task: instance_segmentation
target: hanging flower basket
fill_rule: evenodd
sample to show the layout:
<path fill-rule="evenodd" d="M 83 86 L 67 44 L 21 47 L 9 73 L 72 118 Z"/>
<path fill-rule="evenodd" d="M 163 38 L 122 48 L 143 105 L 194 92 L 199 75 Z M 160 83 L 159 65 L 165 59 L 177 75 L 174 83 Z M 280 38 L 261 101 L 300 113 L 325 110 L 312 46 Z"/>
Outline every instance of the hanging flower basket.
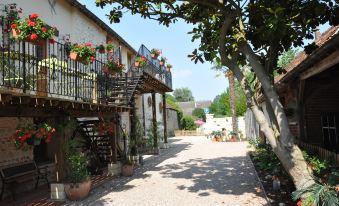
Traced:
<path fill-rule="evenodd" d="M 119 64 L 121 63 L 117 60 L 109 60 L 103 67 L 103 72 L 107 74 L 116 75 L 114 74 L 120 73 L 124 70 L 125 66 L 124 64 Z"/>
<path fill-rule="evenodd" d="M 96 48 L 93 48 L 91 43 L 86 43 L 81 45 L 79 44 L 74 44 L 70 46 L 70 53 L 69 58 L 75 61 L 81 62 L 81 63 L 86 65 L 93 62 L 95 59 L 96 54 L 95 49 Z"/>
<path fill-rule="evenodd" d="M 141 62 L 136 62 L 134 63 L 135 67 L 139 67 L 140 63 Z"/>
<path fill-rule="evenodd" d="M 163 55 L 160 59 L 160 66 L 164 66 L 167 60 L 165 56 L 164 58 Z"/>
<path fill-rule="evenodd" d="M 29 42 L 36 45 L 41 45 L 48 40 L 53 40 L 49 42 L 54 42 L 54 41 L 53 37 L 57 31 L 57 30 L 58 29 L 49 27 L 45 22 L 40 19 L 38 14 L 34 13 L 28 16 L 30 17 L 25 19 L 20 19 L 13 21 L 11 25 L 10 26 L 12 30 L 12 37 L 17 40 Z"/>
<path fill-rule="evenodd" d="M 171 72 L 172 66 L 171 64 L 167 64 L 166 66 L 166 70 L 167 72 Z"/>
<path fill-rule="evenodd" d="M 155 49 L 154 47 L 151 51 L 151 55 L 152 59 L 157 59 L 161 53 L 159 49 Z"/>
<path fill-rule="evenodd" d="M 138 56 L 135 61 L 135 67 L 139 67 L 137 68 L 143 67 L 147 65 L 147 60 L 145 56 Z"/>
<path fill-rule="evenodd" d="M 45 141 L 46 143 L 50 142 L 52 138 L 56 131 L 55 128 L 52 127 L 46 123 L 42 124 L 36 125 L 28 125 L 24 127 L 18 127 L 16 131 L 14 137 L 14 143 L 17 149 L 25 150 L 32 146 L 36 145 L 34 146 L 40 145 L 41 141 Z"/>
<path fill-rule="evenodd" d="M 102 54 L 106 53 L 106 49 L 104 45 L 102 43 L 100 46 L 99 44 L 96 48 L 99 53 Z"/>

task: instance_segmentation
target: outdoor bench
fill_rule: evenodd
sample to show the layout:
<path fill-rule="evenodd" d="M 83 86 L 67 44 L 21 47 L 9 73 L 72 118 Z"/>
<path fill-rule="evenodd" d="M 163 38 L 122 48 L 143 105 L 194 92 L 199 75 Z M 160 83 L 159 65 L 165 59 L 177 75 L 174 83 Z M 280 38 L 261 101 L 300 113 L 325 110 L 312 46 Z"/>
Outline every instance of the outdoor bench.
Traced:
<path fill-rule="evenodd" d="M 48 179 L 49 171 L 48 172 L 47 167 L 48 166 L 39 168 L 36 164 L 35 161 L 31 161 L 27 162 L 10 165 L 3 167 L 0 168 L 0 174 L 2 182 L 2 186 L 0 196 L 0 200 L 2 200 L 5 187 L 9 187 L 9 191 L 10 191 L 13 198 L 14 200 L 15 198 L 15 187 L 16 187 L 21 183 L 26 182 L 31 180 L 35 180 L 36 181 L 35 186 L 35 190 L 38 186 L 40 178 L 41 179 L 45 179 L 49 189 L 49 183 Z"/>

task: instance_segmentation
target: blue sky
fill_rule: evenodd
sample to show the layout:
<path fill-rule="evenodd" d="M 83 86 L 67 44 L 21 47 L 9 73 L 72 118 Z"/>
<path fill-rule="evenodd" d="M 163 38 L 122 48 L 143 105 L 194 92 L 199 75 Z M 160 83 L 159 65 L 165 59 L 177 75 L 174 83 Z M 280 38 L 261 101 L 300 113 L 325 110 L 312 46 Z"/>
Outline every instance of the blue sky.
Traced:
<path fill-rule="evenodd" d="M 150 49 L 155 48 L 162 49 L 163 53 L 167 58 L 169 63 L 173 65 L 172 73 L 173 75 L 173 88 L 188 87 L 191 89 L 196 100 L 213 100 L 215 96 L 222 93 L 228 87 L 228 83 L 224 76 L 216 77 L 217 73 L 211 70 L 212 65 L 209 63 L 200 64 L 202 63 L 195 64 L 187 57 L 196 47 L 197 43 L 191 43 L 191 36 L 186 33 L 190 31 L 191 27 L 183 22 L 178 22 L 172 25 L 168 28 L 154 21 L 146 19 L 146 20 L 137 15 L 133 16 L 128 13 L 125 13 L 119 24 L 110 24 L 105 14 L 107 14 L 109 10 L 109 5 L 105 9 L 97 8 L 94 3 L 94 0 L 79 0 L 89 9 L 109 25 L 131 45 L 137 50 L 143 44 Z"/>

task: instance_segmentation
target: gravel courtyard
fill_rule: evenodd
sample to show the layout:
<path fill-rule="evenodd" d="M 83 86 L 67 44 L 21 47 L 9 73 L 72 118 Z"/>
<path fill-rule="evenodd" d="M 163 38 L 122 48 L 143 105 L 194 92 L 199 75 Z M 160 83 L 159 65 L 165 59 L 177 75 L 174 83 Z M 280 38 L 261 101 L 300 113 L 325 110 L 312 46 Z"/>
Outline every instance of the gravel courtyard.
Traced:
<path fill-rule="evenodd" d="M 92 205 L 99 206 L 103 205 L 122 206 L 214 206 L 222 205 L 233 206 L 251 205 L 255 206 L 268 205 L 254 171 L 254 169 L 249 159 L 246 155 L 247 150 L 246 143 L 220 143 L 212 142 L 204 137 L 179 137 L 175 138 L 171 138 L 171 148 L 161 151 L 162 155 L 151 157 L 145 160 L 145 165 L 137 169 L 133 177 L 127 178 L 124 177 L 118 178 L 94 190 L 87 199 L 79 203 L 73 203 L 68 205 Z"/>

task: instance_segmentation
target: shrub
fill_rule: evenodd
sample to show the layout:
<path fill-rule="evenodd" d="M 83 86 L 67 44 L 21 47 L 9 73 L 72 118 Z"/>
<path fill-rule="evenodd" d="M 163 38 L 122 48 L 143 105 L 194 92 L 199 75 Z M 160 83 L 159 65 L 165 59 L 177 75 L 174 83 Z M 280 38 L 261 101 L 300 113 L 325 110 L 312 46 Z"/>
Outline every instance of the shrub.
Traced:
<path fill-rule="evenodd" d="M 204 120 L 202 121 L 206 122 L 206 115 L 203 109 L 201 108 L 197 108 L 192 111 L 192 115 L 198 118 Z"/>
<path fill-rule="evenodd" d="M 181 121 L 181 123 L 182 129 L 187 130 L 195 130 L 197 127 L 195 123 L 194 124 L 194 120 L 193 117 L 189 116 L 184 116 Z"/>
<path fill-rule="evenodd" d="M 318 176 L 322 174 L 330 165 L 329 161 L 325 160 L 323 160 L 314 155 L 312 155 L 308 153 L 305 151 L 303 151 L 303 155 L 306 161 L 310 166 L 312 169 L 314 173 L 314 174 Z"/>
<path fill-rule="evenodd" d="M 260 170 L 272 171 L 277 168 L 280 167 L 280 162 L 276 155 L 273 152 L 270 147 L 271 146 L 265 145 L 258 145 L 255 151 L 255 154 L 253 158 L 256 163 L 258 164 L 256 164 Z"/>

